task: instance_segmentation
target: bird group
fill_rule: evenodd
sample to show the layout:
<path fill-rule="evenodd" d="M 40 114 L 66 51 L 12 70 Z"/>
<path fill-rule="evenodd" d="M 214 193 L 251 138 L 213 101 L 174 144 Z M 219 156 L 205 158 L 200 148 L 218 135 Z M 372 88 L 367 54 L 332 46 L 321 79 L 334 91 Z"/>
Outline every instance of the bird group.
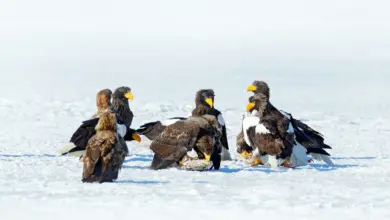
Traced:
<path fill-rule="evenodd" d="M 225 121 L 221 112 L 215 108 L 215 92 L 211 89 L 200 89 L 195 96 L 195 107 L 188 117 L 175 117 L 164 120 L 146 123 L 136 130 L 131 128 L 132 121 L 134 116 L 130 108 L 129 103 L 134 97 L 129 87 L 119 87 L 113 93 L 108 89 L 101 90 L 96 97 L 97 112 L 89 119 L 83 122 L 74 133 L 70 139 L 70 143 L 60 149 L 60 155 L 80 156 L 83 165 L 82 182 L 111 182 L 116 180 L 125 158 L 129 152 L 126 141 L 134 141 L 141 142 L 140 134 L 151 140 L 150 148 L 154 154 L 150 169 L 157 170 L 176 167 L 187 170 L 219 170 L 222 161 L 232 159 L 230 155 Z M 252 166 L 269 166 L 273 167 L 282 166 L 292 168 L 306 165 L 314 159 L 323 161 L 331 165 L 330 155 L 323 149 L 331 149 L 325 142 L 321 134 L 302 122 L 294 118 L 288 113 L 276 109 L 270 102 L 270 90 L 266 82 L 260 81 L 254 81 L 246 90 L 253 93 L 247 105 L 247 111 L 242 120 L 242 129 L 237 138 L 237 150 L 239 157 Z"/>

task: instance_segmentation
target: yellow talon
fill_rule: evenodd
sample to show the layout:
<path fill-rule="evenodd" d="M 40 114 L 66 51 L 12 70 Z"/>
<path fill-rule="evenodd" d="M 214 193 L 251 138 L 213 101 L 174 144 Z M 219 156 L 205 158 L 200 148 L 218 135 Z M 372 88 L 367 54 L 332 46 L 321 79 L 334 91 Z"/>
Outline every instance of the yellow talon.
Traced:
<path fill-rule="evenodd" d="M 291 165 L 286 161 L 288 160 L 285 160 L 282 165 L 284 167 L 289 168 L 293 168 L 294 170 L 295 167 Z"/>
<path fill-rule="evenodd" d="M 257 158 L 252 162 L 249 164 L 252 166 L 257 166 L 261 164 L 262 165 L 263 164 L 261 160 L 262 159 Z"/>

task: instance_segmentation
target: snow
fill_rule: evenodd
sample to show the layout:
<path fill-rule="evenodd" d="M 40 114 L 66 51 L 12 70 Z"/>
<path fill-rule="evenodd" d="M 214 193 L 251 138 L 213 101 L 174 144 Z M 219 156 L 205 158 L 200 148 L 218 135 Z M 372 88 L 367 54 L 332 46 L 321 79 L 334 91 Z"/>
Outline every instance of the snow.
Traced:
<path fill-rule="evenodd" d="M 90 1 L 6 0 L 0 2 L 0 128 L 0 205 L 1 219 L 80 219 L 87 216 L 96 219 L 120 218 L 169 219 L 197 219 L 202 218 L 235 219 L 254 218 L 325 219 L 390 219 L 390 194 L 390 102 L 389 95 L 390 69 L 390 18 L 388 1 L 327 1 L 322 3 L 302 0 L 270 2 L 249 0 L 244 2 L 215 0 L 183 1 Z M 82 165 L 77 157 L 56 157 L 58 149 L 68 142 L 72 132 L 95 112 L 95 95 L 100 89 L 130 86 L 135 98 L 130 104 L 135 116 L 132 127 L 136 128 L 144 123 L 177 116 L 186 117 L 194 106 L 195 91 L 202 88 L 213 88 L 216 94 L 215 105 L 223 114 L 226 123 L 231 156 L 236 156 L 235 140 L 241 129 L 241 118 L 250 95 L 244 91 L 254 79 L 267 81 L 271 89 L 271 101 L 278 108 L 289 112 L 325 135 L 335 166 L 331 167 L 323 163 L 315 163 L 295 170 L 251 167 L 239 160 L 223 161 L 220 171 L 206 172 L 182 171 L 175 169 L 153 171 L 148 169 L 153 155 L 148 148 L 149 141 L 129 143 L 130 152 L 115 184 L 81 184 Z"/>

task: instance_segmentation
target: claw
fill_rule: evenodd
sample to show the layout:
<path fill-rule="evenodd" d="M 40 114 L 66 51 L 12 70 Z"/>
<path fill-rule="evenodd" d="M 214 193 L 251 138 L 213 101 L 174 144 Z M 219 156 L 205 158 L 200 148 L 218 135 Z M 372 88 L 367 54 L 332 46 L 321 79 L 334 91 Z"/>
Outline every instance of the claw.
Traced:
<path fill-rule="evenodd" d="M 291 165 L 285 160 L 282 165 L 283 167 L 295 169 L 295 167 Z"/>
<path fill-rule="evenodd" d="M 254 166 L 263 165 L 263 161 L 262 163 L 261 159 L 257 158 L 249 164 L 252 166 Z"/>

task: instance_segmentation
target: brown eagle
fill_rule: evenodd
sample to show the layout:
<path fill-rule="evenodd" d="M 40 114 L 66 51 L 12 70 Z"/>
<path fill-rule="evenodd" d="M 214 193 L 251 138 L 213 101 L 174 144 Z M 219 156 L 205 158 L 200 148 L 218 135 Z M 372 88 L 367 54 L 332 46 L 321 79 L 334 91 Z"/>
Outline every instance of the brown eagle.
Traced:
<path fill-rule="evenodd" d="M 257 113 L 244 118 L 243 123 L 244 138 L 247 145 L 252 147 L 254 149 L 256 148 L 261 156 L 269 155 L 274 156 L 281 162 L 276 165 L 283 165 L 289 167 L 288 163 L 282 163 L 290 159 L 294 145 L 294 136 L 293 131 L 289 130 L 289 122 L 287 118 L 282 115 L 279 111 L 272 111 L 264 102 L 266 97 L 261 94 L 256 94 L 250 98 L 251 102 L 247 106 L 248 111 L 255 109 Z M 264 163 L 264 161 L 257 161 L 260 163 Z M 256 163 L 251 165 L 257 165 Z"/>
<path fill-rule="evenodd" d="M 222 146 L 221 141 L 221 134 L 218 123 L 215 117 L 211 115 L 203 115 L 201 116 L 190 117 L 187 119 L 178 121 L 166 127 L 159 137 L 153 141 L 150 148 L 155 154 L 152 163 L 151 168 L 156 170 L 160 169 L 164 169 L 176 164 L 180 164 L 181 161 L 187 157 L 187 152 L 191 151 L 194 149 L 198 156 L 198 159 L 204 159 L 208 161 L 212 161 L 214 169 L 219 169 L 221 160 L 221 155 L 220 155 Z"/>
<path fill-rule="evenodd" d="M 268 84 L 263 81 L 254 81 L 247 89 L 247 91 L 251 91 L 255 94 L 249 99 L 254 99 L 247 105 L 247 110 L 251 111 L 255 110 L 255 114 L 259 116 L 262 124 L 277 138 L 282 139 L 284 148 L 282 155 L 282 158 L 288 157 L 288 155 L 292 153 L 293 159 L 301 161 L 294 161 L 299 164 L 306 164 L 303 160 L 303 153 L 299 149 L 304 146 L 306 153 L 312 155 L 314 159 L 321 160 L 332 166 L 333 164 L 329 157 L 331 155 L 323 149 L 331 149 L 331 147 L 325 144 L 323 135 L 313 129 L 299 120 L 293 118 L 291 114 L 276 109 L 270 102 L 270 90 Z"/>
<path fill-rule="evenodd" d="M 116 131 L 117 129 L 117 120 L 115 114 L 106 112 L 108 113 L 102 113 L 96 126 L 96 133 L 88 142 L 85 155 L 83 159 L 84 164 L 83 169 L 82 182 L 97 182 L 101 183 L 106 182 L 111 182 L 117 179 L 119 171 L 121 168 L 125 158 L 128 153 L 128 149 L 125 141 L 117 135 Z"/>
<path fill-rule="evenodd" d="M 231 160 L 231 159 L 229 151 L 229 147 L 227 137 L 226 125 L 223 117 L 221 112 L 215 108 L 214 104 L 215 102 L 215 94 L 213 90 L 211 89 L 201 89 L 196 93 L 195 100 L 196 107 L 194 108 L 192 112 L 192 116 L 194 116 L 211 115 L 215 117 L 218 123 L 218 125 L 222 132 L 221 142 L 223 147 L 222 150 L 222 160 Z"/>

